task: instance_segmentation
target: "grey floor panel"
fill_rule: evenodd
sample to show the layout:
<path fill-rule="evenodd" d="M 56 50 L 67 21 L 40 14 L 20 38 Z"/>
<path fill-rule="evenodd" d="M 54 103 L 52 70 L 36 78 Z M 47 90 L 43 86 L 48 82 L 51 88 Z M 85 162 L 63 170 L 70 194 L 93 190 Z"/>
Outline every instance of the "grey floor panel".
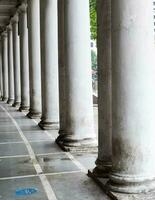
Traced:
<path fill-rule="evenodd" d="M 18 123 L 21 122 L 25 121 L 26 119 L 28 120 L 30 120 L 26 118 L 26 116 L 22 114 L 23 115 L 15 115 L 13 116 L 12 114 L 13 117 Z"/>
<path fill-rule="evenodd" d="M 24 132 L 32 130 L 33 132 L 33 130 L 38 131 L 40 131 L 41 130 L 39 126 L 34 124 L 35 125 L 25 125 L 27 126 L 23 125 L 20 125 L 21 130 Z"/>
<path fill-rule="evenodd" d="M 56 154 L 44 156 L 38 156 L 37 159 L 39 162 L 44 173 L 52 173 L 63 172 L 76 171 L 80 170 L 79 171 L 81 170 L 68 158 L 66 154 L 62 153 L 60 154 Z"/>
<path fill-rule="evenodd" d="M 51 140 L 49 141 L 43 141 L 35 143 L 31 143 L 31 145 L 33 149 L 36 154 L 48 153 L 61 152 L 61 150 L 57 145 L 53 139 L 53 141 Z"/>
<path fill-rule="evenodd" d="M 11 144 L 0 144 L 0 156 L 8 156 L 23 155 L 28 155 L 28 152 L 26 148 L 25 144 L 21 143 L 15 143 Z"/>
<path fill-rule="evenodd" d="M 0 120 L 0 127 L 3 126 L 10 126 L 8 127 L 14 126 L 14 123 L 11 121 L 1 122 Z"/>
<path fill-rule="evenodd" d="M 75 174 L 70 174 L 52 175 L 48 176 L 48 180 L 49 180 L 56 195 L 58 199 L 59 200 L 102 200 L 109 200 L 109 199 L 93 181 L 83 173 L 73 173 Z"/>
<path fill-rule="evenodd" d="M 89 169 L 93 169 L 95 166 L 95 162 L 97 157 L 97 153 L 72 153 L 77 160 L 84 166 L 85 166 L 85 168 Z"/>
<path fill-rule="evenodd" d="M 12 120 L 8 118 L 0 118 L 0 123 L 7 122 L 13 123 L 12 122 Z"/>
<path fill-rule="evenodd" d="M 30 175 L 36 174 L 36 172 L 32 163 L 30 159 L 30 157 L 24 157 L 20 158 L 8 158 L 0 159 L 0 178 L 7 177 L 21 176 Z"/>
<path fill-rule="evenodd" d="M 46 140 L 50 140 L 50 138 L 45 132 L 40 130 L 41 131 L 30 131 L 24 132 L 25 137 L 30 141 Z"/>
<path fill-rule="evenodd" d="M 0 132 L 0 143 L 5 142 L 18 142 L 22 141 L 22 140 L 18 132 L 14 132 L 10 133 L 11 132 L 7 133 L 9 132 Z"/>
<path fill-rule="evenodd" d="M 25 117 L 23 118 L 25 119 L 19 119 L 15 121 L 17 121 L 19 126 L 25 126 L 34 125 L 34 122 L 32 120 L 28 119 Z"/>
<path fill-rule="evenodd" d="M 4 180 L 0 181 L 0 199 L 5 200 L 48 200 L 45 194 L 44 190 L 40 181 L 39 177 L 33 177 L 29 178 L 16 179 L 10 180 Z M 24 189 L 22 188 L 35 188 L 39 191 L 31 195 L 27 196 L 22 196 L 20 197 L 16 195 L 16 190 L 20 189 Z"/>
<path fill-rule="evenodd" d="M 59 130 L 48 130 L 48 132 L 52 137 L 57 138 L 59 136 L 58 131 Z"/>
<path fill-rule="evenodd" d="M 3 132 L 17 132 L 17 128 L 14 126 L 9 127 L 11 126 L 1 126 L 0 129 L 0 133 Z"/>

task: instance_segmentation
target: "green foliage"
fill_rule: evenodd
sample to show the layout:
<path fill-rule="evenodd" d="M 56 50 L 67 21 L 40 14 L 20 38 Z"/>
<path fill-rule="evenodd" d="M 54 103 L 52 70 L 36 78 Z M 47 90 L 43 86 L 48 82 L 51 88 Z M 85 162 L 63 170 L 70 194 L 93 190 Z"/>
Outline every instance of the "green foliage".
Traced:
<path fill-rule="evenodd" d="M 93 50 L 91 50 L 91 56 L 92 70 L 92 77 L 93 81 L 96 81 L 97 79 L 97 56 L 95 51 Z"/>
<path fill-rule="evenodd" d="M 95 51 L 93 50 L 91 50 L 91 56 L 92 68 L 93 70 L 97 70 L 97 56 Z"/>
<path fill-rule="evenodd" d="M 96 4 L 96 0 L 89 0 L 90 2 L 90 17 L 91 31 L 91 39 L 96 40 L 97 36 L 97 19 Z"/>

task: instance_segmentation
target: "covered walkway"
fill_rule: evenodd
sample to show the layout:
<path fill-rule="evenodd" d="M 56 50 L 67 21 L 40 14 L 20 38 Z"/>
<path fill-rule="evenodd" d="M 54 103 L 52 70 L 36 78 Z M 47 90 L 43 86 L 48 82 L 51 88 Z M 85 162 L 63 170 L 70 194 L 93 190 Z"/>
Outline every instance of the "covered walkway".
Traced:
<path fill-rule="evenodd" d="M 94 167 L 94 162 L 97 154 L 87 153 L 86 152 L 84 157 L 81 153 L 72 153 L 64 152 L 56 145 L 55 140 L 57 136 L 57 131 L 42 131 L 37 125 L 35 121 L 26 117 L 23 112 L 20 112 L 16 109 L 4 103 L 0 102 L 0 199 L 5 200 L 29 199 L 38 200 L 68 200 L 72 199 L 77 200 L 99 200 L 103 199 L 107 200 L 109 199 L 100 189 L 86 174 L 89 169 Z M 36 192 L 30 195 L 20 195 L 15 193 L 21 189 L 25 189 L 28 188 L 32 188 L 36 189 Z"/>
<path fill-rule="evenodd" d="M 153 0 L 119 0 L 115 1 L 105 0 L 97 0 L 95 5 L 96 9 L 97 23 L 98 108 L 98 127 L 96 131 L 98 135 L 98 150 L 94 128 L 92 79 L 90 37 L 90 5 L 89 0 L 0 0 L 0 97 L 3 101 L 0 106 L 0 200 L 36 199 L 45 200 L 65 200 L 76 199 L 80 200 L 107 199 L 99 188 L 95 185 L 95 181 L 100 184 L 106 193 L 111 194 L 118 200 L 155 200 L 155 73 L 155 53 L 153 7 Z M 58 144 L 64 150 L 70 150 L 70 153 L 60 151 Z M 89 168 L 89 175 L 94 181 L 86 176 Z M 94 148 L 98 154 L 92 152 Z"/>

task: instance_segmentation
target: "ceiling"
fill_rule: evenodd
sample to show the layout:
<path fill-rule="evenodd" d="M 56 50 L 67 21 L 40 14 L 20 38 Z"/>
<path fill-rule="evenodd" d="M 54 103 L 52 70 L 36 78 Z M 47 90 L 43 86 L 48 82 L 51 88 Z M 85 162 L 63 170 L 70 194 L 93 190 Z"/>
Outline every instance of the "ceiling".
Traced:
<path fill-rule="evenodd" d="M 0 31 L 4 30 L 4 27 L 9 24 L 10 18 L 10 17 L 14 15 L 15 11 L 17 10 L 17 6 L 20 4 L 21 0 L 0 0 Z"/>

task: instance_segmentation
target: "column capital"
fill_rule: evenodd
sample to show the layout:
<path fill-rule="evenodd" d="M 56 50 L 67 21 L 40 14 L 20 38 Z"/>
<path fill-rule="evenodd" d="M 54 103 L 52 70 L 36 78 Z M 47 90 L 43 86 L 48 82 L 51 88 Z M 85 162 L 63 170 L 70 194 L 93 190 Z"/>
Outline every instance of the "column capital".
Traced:
<path fill-rule="evenodd" d="M 14 24 L 19 22 L 19 16 L 18 11 L 11 19 L 11 23 Z"/>
<path fill-rule="evenodd" d="M 7 30 L 3 31 L 1 35 L 2 39 L 7 37 L 7 31 L 5 31 Z"/>
<path fill-rule="evenodd" d="M 25 1 L 27 0 L 23 1 L 21 5 L 19 6 L 17 12 L 20 13 L 27 12 L 27 1 Z"/>
<path fill-rule="evenodd" d="M 7 32 L 12 31 L 12 24 L 10 23 L 6 28 L 6 30 Z"/>

